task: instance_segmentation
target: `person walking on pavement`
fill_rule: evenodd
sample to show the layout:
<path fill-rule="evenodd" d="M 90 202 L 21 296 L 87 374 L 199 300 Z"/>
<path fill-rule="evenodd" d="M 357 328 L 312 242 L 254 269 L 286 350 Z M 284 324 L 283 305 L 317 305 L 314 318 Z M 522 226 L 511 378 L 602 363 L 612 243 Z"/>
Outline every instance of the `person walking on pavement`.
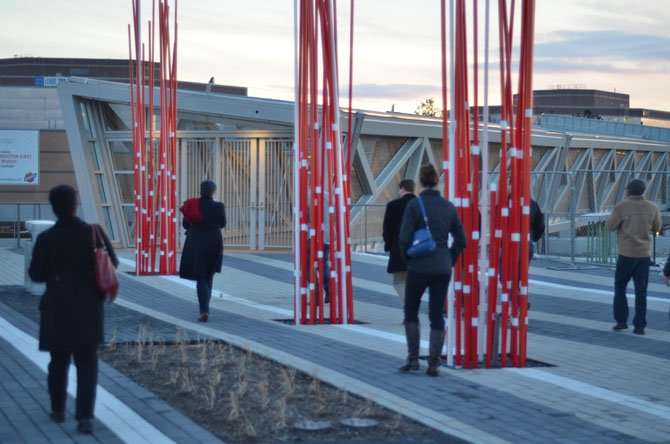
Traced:
<path fill-rule="evenodd" d="M 78 432 L 92 434 L 98 370 L 97 346 L 104 342 L 104 299 L 99 293 L 95 281 L 92 227 L 75 216 L 76 204 L 76 192 L 71 186 L 61 185 L 50 190 L 48 197 L 58 222 L 37 237 L 28 271 L 30 277 L 34 282 L 46 282 L 46 290 L 40 301 L 39 350 L 50 352 L 51 359 L 48 368 L 48 387 L 51 403 L 51 419 L 58 423 L 64 422 L 67 393 L 68 370 L 73 356 L 77 372 L 77 385 L 75 417 L 78 422 Z M 101 227 L 100 232 L 113 265 L 118 267 L 118 260 L 108 238 Z"/>
<path fill-rule="evenodd" d="M 619 254 L 617 259 L 615 275 L 613 310 L 616 323 L 613 327 L 613 331 L 620 331 L 628 328 L 629 309 L 626 294 L 626 290 L 629 280 L 633 279 L 635 291 L 635 315 L 633 319 L 634 334 L 644 335 L 646 324 L 646 301 L 653 233 L 660 231 L 662 224 L 661 216 L 658 207 L 643 196 L 646 186 L 645 182 L 640 179 L 632 179 L 626 187 L 628 196 L 621 202 L 614 207 L 606 223 L 608 229 L 617 231 L 618 235 L 617 244 Z"/>
<path fill-rule="evenodd" d="M 187 231 L 186 240 L 183 249 L 180 263 L 179 276 L 184 279 L 196 281 L 196 287 L 200 314 L 197 321 L 207 322 L 209 317 L 209 307 L 212 293 L 213 275 L 221 272 L 223 259 L 223 239 L 221 231 L 226 225 L 225 207 L 223 203 L 214 201 L 213 197 L 216 190 L 216 183 L 206 180 L 201 183 L 200 190 L 200 206 L 203 219 L 199 222 L 191 223 L 184 218 L 182 224 Z"/>
<path fill-rule="evenodd" d="M 453 265 L 466 246 L 466 238 L 463 227 L 454 205 L 442 197 L 437 188 L 439 184 L 439 177 L 433 165 L 429 164 L 422 167 L 420 171 L 420 183 L 424 189 L 418 197 L 407 204 L 400 229 L 399 240 L 400 251 L 407 264 L 407 277 L 404 310 L 404 321 L 408 352 L 406 364 L 398 369 L 403 372 L 419 371 L 419 355 L 420 335 L 418 314 L 422 296 L 427 287 L 429 291 L 429 314 L 430 326 L 429 349 L 429 365 L 426 373 L 431 376 L 438 376 L 442 350 L 445 341 L 444 316 L 447 292 Z M 424 256 L 411 258 L 407 255 L 415 230 L 426 227 L 420 205 L 424 205 L 429 230 L 436 244 L 435 250 Z M 447 246 L 450 234 L 453 240 L 451 247 Z"/>
<path fill-rule="evenodd" d="M 407 266 L 401 255 L 398 241 L 402 220 L 407 203 L 416 197 L 414 194 L 415 184 L 413 180 L 409 179 L 405 179 L 399 182 L 399 195 L 400 197 L 389 202 L 386 207 L 383 223 L 383 229 L 384 251 L 389 253 L 387 272 L 393 275 L 393 286 L 400 298 L 401 306 L 404 307 L 405 293 L 405 287 L 407 276 Z"/>

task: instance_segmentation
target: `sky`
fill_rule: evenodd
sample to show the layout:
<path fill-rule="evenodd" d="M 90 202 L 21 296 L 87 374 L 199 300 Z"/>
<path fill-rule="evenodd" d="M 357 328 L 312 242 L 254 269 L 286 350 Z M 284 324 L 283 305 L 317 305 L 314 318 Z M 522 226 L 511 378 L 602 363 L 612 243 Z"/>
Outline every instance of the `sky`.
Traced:
<path fill-rule="evenodd" d="M 670 111 L 670 4 L 665 0 L 536 0 L 535 43 L 533 89 L 547 89 L 556 85 L 574 85 L 629 94 L 631 107 Z M 250 96 L 292 100 L 294 93 L 294 1 L 288 0 L 181 0 L 179 4 L 178 76 L 180 80 L 204 82 L 215 76 L 216 83 L 247 87 Z M 422 101 L 432 96 L 441 108 L 440 63 L 440 0 L 356 0 L 354 10 L 354 39 L 353 90 L 355 108 L 380 111 L 413 112 Z M 37 57 L 63 57 L 128 58 L 127 26 L 132 18 L 131 0 L 69 0 L 61 2 L 50 0 L 0 0 L 0 58 L 27 55 Z M 338 2 L 338 23 L 341 96 L 347 95 L 350 0 Z M 497 65 L 497 25 L 490 26 L 490 73 L 489 104 L 500 104 Z M 480 34 L 480 64 L 484 59 L 484 0 L 479 0 Z M 151 2 L 141 0 L 144 31 L 151 12 Z M 491 18 L 497 17 L 497 2 L 491 1 Z"/>

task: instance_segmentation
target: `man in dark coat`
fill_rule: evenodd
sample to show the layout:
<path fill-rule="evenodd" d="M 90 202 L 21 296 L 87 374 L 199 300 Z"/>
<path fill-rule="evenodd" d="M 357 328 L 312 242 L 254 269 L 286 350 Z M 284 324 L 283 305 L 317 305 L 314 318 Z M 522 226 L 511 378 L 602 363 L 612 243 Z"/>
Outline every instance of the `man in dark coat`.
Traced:
<path fill-rule="evenodd" d="M 399 198 L 389 202 L 386 207 L 383 224 L 383 229 L 384 251 L 389 252 L 389 256 L 387 272 L 393 274 L 393 287 L 400 296 L 401 306 L 404 306 L 405 290 L 405 286 L 407 275 L 407 266 L 401 256 L 398 239 L 403 216 L 407 203 L 416 197 L 414 194 L 415 184 L 413 180 L 409 179 L 404 179 L 399 184 Z"/>
<path fill-rule="evenodd" d="M 216 185 L 210 181 L 202 181 L 201 186 L 201 194 L 200 203 L 203 215 L 203 221 L 196 223 L 191 223 L 184 218 L 182 225 L 188 232 L 182 253 L 179 272 L 181 278 L 196 281 L 196 286 L 200 312 L 199 321 L 204 322 L 208 320 L 214 273 L 221 273 L 223 257 L 223 239 L 221 231 L 226 225 L 225 204 L 213 201 L 213 196 L 216 190 Z"/>
<path fill-rule="evenodd" d="M 104 316 L 103 301 L 95 283 L 92 227 L 75 217 L 76 191 L 69 186 L 63 185 L 52 189 L 49 194 L 49 200 L 58 219 L 55 225 L 44 232 L 36 239 L 29 268 L 29 275 L 34 282 L 46 282 L 46 290 L 41 299 L 39 308 L 41 312 L 40 322 L 39 345 L 40 350 L 50 352 L 51 358 L 48 368 L 48 385 L 51 401 L 51 419 L 57 422 L 63 422 L 67 395 L 67 375 L 72 355 L 77 369 L 76 418 L 79 422 L 78 430 L 83 433 L 91 433 L 97 382 L 98 363 L 97 358 L 97 346 L 104 342 L 103 321 Z M 118 261 L 107 236 L 101 230 L 106 248 L 114 264 L 118 267 Z"/>

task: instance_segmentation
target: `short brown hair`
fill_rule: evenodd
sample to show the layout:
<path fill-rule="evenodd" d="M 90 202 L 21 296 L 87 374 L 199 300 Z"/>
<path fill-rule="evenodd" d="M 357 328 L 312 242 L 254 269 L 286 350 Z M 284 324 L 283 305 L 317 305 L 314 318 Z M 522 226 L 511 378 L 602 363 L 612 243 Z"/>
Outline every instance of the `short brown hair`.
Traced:
<path fill-rule="evenodd" d="M 437 172 L 435 168 L 432 164 L 427 164 L 422 166 L 420 170 L 419 180 L 423 187 L 433 188 L 439 184 L 439 177 Z"/>
<path fill-rule="evenodd" d="M 405 179 L 401 181 L 400 181 L 398 187 L 399 185 L 399 188 L 403 189 L 408 192 L 413 193 L 415 189 L 415 182 L 411 179 Z"/>

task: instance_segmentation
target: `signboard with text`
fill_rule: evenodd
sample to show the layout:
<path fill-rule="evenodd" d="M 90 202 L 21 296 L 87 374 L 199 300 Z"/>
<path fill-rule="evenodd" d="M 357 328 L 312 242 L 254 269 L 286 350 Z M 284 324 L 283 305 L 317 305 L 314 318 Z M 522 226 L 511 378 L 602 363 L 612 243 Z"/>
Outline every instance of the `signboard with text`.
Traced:
<path fill-rule="evenodd" d="M 37 86 L 51 87 L 55 87 L 61 82 L 66 80 L 66 77 L 52 76 L 39 76 L 34 78 L 34 85 Z"/>
<path fill-rule="evenodd" d="M 0 185 L 39 185 L 39 135 L 38 131 L 30 130 L 0 130 Z"/>

